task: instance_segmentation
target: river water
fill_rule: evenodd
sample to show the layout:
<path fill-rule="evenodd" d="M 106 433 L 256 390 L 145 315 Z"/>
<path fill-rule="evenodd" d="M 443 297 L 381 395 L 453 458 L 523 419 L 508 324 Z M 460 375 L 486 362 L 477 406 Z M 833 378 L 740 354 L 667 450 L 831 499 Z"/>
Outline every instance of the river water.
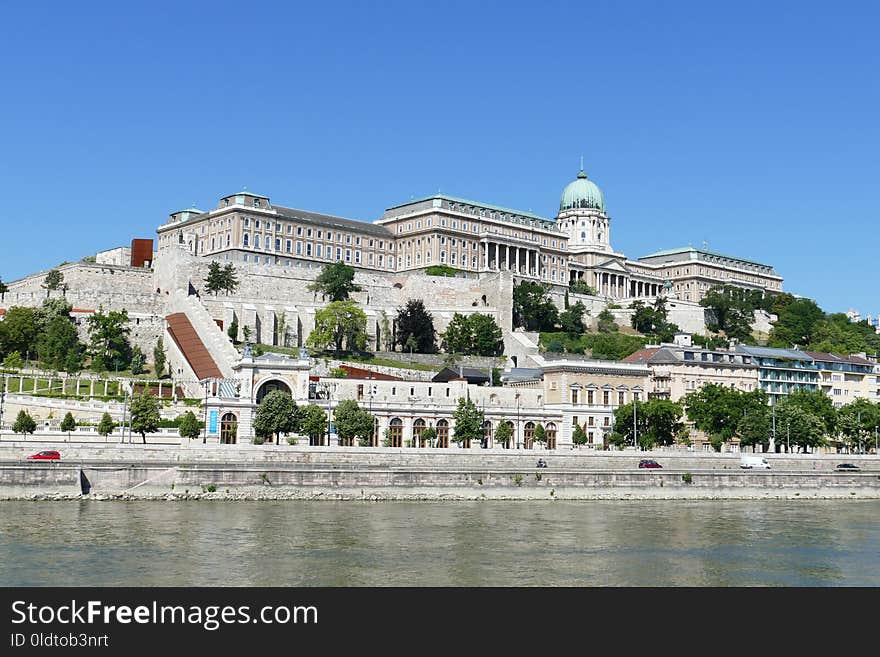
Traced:
<path fill-rule="evenodd" d="M 0 585 L 11 586 L 540 586 L 880 586 L 880 500 L 742 501 L 579 501 L 381 502 L 216 501 L 168 502 L 0 502 Z"/>

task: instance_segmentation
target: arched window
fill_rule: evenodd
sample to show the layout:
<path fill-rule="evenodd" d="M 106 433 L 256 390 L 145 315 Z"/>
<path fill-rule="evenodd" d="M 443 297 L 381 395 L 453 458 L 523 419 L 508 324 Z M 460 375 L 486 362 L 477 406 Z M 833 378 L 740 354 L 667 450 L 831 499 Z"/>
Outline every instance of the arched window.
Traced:
<path fill-rule="evenodd" d="M 424 443 L 421 437 L 422 432 L 426 429 L 426 423 L 424 419 L 419 418 L 414 421 L 413 426 L 413 445 L 420 447 L 425 447 Z"/>
<path fill-rule="evenodd" d="M 390 423 L 389 429 L 390 447 L 402 447 L 403 423 L 400 418 L 393 418 Z"/>
<path fill-rule="evenodd" d="M 267 250 L 271 250 L 271 240 L 270 236 L 266 235 L 264 242 L 266 251 Z"/>
<path fill-rule="evenodd" d="M 527 422 L 524 428 L 523 441 L 523 447 L 526 449 L 532 449 L 535 433 L 535 424 L 532 422 Z"/>
<path fill-rule="evenodd" d="M 546 431 L 546 445 L 547 449 L 556 449 L 557 431 L 556 424 L 551 422 L 547 424 L 545 431 Z"/>
<path fill-rule="evenodd" d="M 449 425 L 447 420 L 442 419 L 437 422 L 436 428 L 437 432 L 437 447 L 448 448 L 449 444 Z"/>
<path fill-rule="evenodd" d="M 243 246 L 245 246 L 245 247 L 249 246 L 249 234 L 245 233 L 243 237 Z"/>
<path fill-rule="evenodd" d="M 584 240 L 586 239 L 586 234 L 587 233 L 583 232 L 581 234 L 581 239 Z"/>
<path fill-rule="evenodd" d="M 232 413 L 226 413 L 221 417 L 220 430 L 220 444 L 235 444 L 237 441 L 237 429 L 238 425 L 236 416 Z"/>

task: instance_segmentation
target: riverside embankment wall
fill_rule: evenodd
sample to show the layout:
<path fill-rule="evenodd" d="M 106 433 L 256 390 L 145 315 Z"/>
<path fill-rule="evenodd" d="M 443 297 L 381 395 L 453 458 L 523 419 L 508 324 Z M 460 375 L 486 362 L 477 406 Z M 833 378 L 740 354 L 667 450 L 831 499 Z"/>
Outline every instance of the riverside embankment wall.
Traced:
<path fill-rule="evenodd" d="M 190 450 L 189 458 L 178 461 L 134 459 L 111 461 L 16 462 L 5 459 L 0 466 L 0 498 L 10 499 L 55 497 L 63 499 L 77 498 L 85 491 L 93 498 L 112 497 L 170 499 L 198 497 L 244 499 L 670 499 L 847 498 L 851 497 L 880 499 L 880 469 L 870 469 L 865 461 L 861 472 L 841 473 L 823 469 L 776 469 L 769 471 L 743 471 L 726 460 L 690 457 L 700 468 L 668 463 L 663 470 L 638 470 L 636 457 L 625 455 L 611 459 L 596 455 L 563 459 L 547 455 L 548 468 L 535 469 L 535 455 L 471 455 L 471 460 L 457 460 L 452 454 L 434 455 L 427 465 L 413 462 L 428 455 L 384 453 L 384 459 L 378 454 L 350 450 L 347 454 L 325 449 L 312 452 L 287 451 L 286 456 L 300 459 L 256 460 L 232 462 L 193 457 L 199 451 L 203 457 L 221 450 Z M 133 456 L 138 449 L 120 448 Z"/>

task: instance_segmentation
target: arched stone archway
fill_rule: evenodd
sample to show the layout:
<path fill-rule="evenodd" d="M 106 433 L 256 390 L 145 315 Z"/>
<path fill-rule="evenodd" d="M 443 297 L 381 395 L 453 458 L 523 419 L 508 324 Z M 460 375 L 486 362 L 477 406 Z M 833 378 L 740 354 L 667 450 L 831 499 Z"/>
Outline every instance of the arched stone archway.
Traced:
<path fill-rule="evenodd" d="M 492 422 L 490 420 L 486 420 L 483 424 L 483 437 L 481 447 L 484 448 L 489 448 L 491 445 L 493 430 Z"/>
<path fill-rule="evenodd" d="M 286 383 L 278 379 L 268 379 L 260 384 L 257 389 L 255 398 L 258 405 L 262 402 L 263 398 L 270 392 L 278 390 L 292 396 L 292 392 L 290 386 Z"/>

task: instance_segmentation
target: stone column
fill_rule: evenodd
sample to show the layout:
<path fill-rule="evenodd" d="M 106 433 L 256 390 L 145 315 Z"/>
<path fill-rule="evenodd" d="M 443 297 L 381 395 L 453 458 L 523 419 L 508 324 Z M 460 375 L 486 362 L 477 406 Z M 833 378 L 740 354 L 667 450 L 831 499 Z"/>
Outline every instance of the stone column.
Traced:
<path fill-rule="evenodd" d="M 506 251 L 506 256 L 507 270 L 511 272 L 512 262 L 512 251 L 510 245 L 505 245 Z"/>

